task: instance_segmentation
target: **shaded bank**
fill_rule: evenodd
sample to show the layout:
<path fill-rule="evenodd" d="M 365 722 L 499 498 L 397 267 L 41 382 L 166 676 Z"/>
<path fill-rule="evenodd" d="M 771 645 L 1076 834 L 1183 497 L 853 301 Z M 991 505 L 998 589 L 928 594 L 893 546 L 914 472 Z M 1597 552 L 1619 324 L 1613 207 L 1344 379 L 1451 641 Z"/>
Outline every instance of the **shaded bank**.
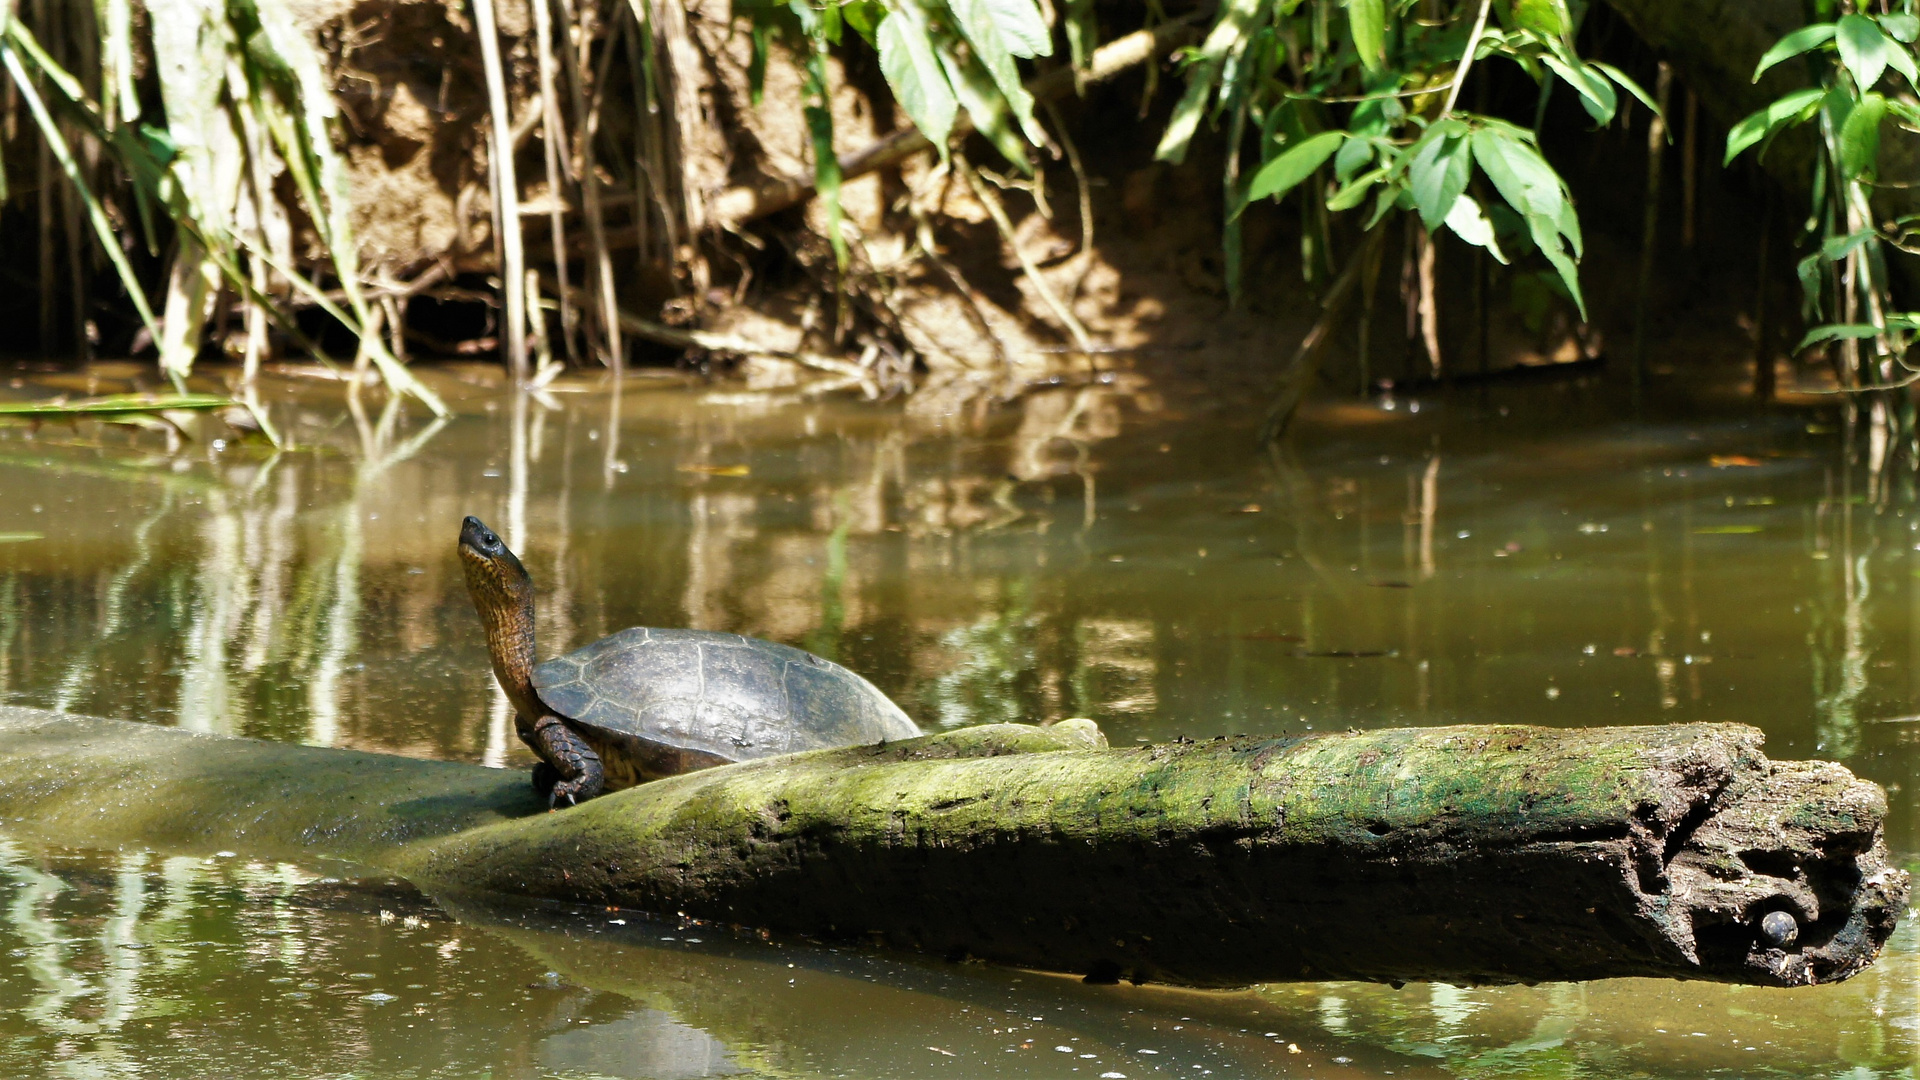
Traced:
<path fill-rule="evenodd" d="M 1204 985 L 1329 978 L 1511 982 L 1649 975 L 1788 986 L 1839 980 L 1875 958 L 1908 894 L 1906 873 L 1886 866 L 1883 793 L 1834 764 L 1769 762 L 1755 730 L 1731 724 L 1559 731 L 1519 727 L 1458 727 L 1205 742 L 1110 750 L 1089 723 L 973 728 L 882 747 L 830 751 L 725 768 L 646 785 L 558 814 L 539 814 L 521 775 L 455 765 L 200 736 L 146 726 L 12 709 L 0 713 L 0 815 L 64 841 L 188 848 L 241 844 L 258 854 L 344 858 L 397 871 L 431 888 L 492 891 L 668 912 L 812 935 L 869 936 L 889 944 L 1053 970 Z"/>

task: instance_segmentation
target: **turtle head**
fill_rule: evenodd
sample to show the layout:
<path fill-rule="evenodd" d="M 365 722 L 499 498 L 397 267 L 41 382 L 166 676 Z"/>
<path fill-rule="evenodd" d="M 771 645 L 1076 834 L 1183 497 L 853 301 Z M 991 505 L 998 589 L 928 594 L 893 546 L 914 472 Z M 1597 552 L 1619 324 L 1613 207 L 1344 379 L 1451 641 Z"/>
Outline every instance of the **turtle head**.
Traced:
<path fill-rule="evenodd" d="M 490 656 L 499 683 L 527 724 L 537 719 L 541 710 L 531 684 L 534 652 L 534 586 L 525 568 L 500 537 L 476 517 L 467 516 L 462 523 L 459 551 L 469 594 L 485 630 Z"/>

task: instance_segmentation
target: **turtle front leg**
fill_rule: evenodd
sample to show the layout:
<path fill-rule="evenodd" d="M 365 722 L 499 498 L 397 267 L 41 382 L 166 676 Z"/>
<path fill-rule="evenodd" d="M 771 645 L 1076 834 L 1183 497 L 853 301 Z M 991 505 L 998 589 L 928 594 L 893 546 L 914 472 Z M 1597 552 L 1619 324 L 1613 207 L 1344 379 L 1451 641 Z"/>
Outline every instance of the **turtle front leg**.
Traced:
<path fill-rule="evenodd" d="M 603 765 L 594 750 L 575 732 L 556 716 L 546 715 L 535 721 L 527 741 L 549 770 L 534 769 L 534 785 L 548 796 L 549 806 L 555 806 L 562 797 L 571 805 L 600 795 L 604 788 Z"/>

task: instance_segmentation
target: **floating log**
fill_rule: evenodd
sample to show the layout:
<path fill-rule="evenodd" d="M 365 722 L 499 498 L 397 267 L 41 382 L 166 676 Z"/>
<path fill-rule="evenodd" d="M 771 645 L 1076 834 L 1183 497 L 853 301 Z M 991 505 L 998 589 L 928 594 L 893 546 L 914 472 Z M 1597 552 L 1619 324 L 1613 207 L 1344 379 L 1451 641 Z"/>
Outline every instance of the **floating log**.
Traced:
<path fill-rule="evenodd" d="M 1907 873 L 1886 865 L 1883 792 L 1833 763 L 1768 761 L 1759 731 L 1737 724 L 1591 729 L 1474 726 L 1229 739 L 1110 750 L 1093 724 L 993 725 L 902 742 L 745 763 L 643 785 L 556 813 L 540 813 L 522 775 L 468 766 L 183 733 L 146 725 L 0 708 L 0 819 L 65 842 L 352 860 L 407 876 L 427 890 L 479 890 L 676 914 L 820 937 L 855 937 L 921 951 L 1087 975 L 1215 987 L 1297 979 L 1501 983 L 1649 976 L 1788 986 L 1844 980 L 1877 957 L 1908 895 Z"/>

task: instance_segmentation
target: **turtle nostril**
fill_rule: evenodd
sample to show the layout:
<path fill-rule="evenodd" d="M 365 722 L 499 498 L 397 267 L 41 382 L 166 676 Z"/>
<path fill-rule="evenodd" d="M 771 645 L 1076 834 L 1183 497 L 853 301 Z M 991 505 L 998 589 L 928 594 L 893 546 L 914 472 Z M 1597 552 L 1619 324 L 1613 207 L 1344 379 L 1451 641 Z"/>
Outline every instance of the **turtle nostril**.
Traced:
<path fill-rule="evenodd" d="M 1774 947 L 1784 949 L 1794 944 L 1798 937 L 1799 927 L 1794 915 L 1782 910 L 1774 910 L 1766 914 L 1760 921 L 1759 928 L 1761 936 Z"/>

